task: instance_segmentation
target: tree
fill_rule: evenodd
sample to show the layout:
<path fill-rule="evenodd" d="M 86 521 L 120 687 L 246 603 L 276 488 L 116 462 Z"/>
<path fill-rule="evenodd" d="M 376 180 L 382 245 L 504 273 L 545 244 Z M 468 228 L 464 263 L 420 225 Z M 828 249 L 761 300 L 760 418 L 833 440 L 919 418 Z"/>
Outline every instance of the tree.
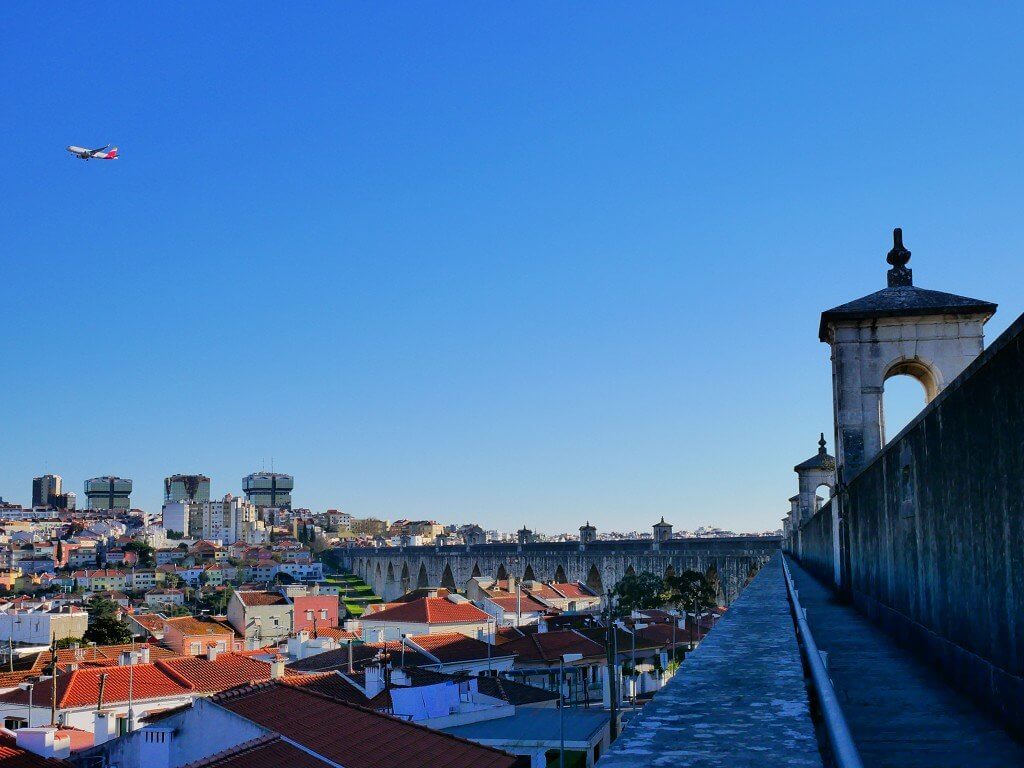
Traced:
<path fill-rule="evenodd" d="M 628 615 L 635 610 L 645 610 L 663 607 L 671 595 L 663 579 L 653 573 L 643 572 L 639 574 L 628 574 L 619 581 L 612 590 L 612 594 L 615 598 L 616 614 L 620 616 Z"/>
<path fill-rule="evenodd" d="M 137 553 L 140 567 L 152 567 L 155 565 L 154 548 L 140 541 L 132 541 L 123 546 L 125 552 L 133 551 Z"/>
<path fill-rule="evenodd" d="M 183 532 L 168 529 L 166 534 L 168 539 L 179 540 L 184 538 Z"/>
<path fill-rule="evenodd" d="M 120 607 L 112 601 L 102 598 L 95 598 L 87 605 L 88 619 L 88 627 L 82 639 L 87 642 L 94 642 L 99 645 L 121 644 L 131 642 L 132 636 L 128 624 L 120 619 L 119 615 Z"/>
<path fill-rule="evenodd" d="M 677 576 L 669 577 L 668 584 L 672 602 L 683 607 L 687 611 L 693 611 L 695 622 L 699 626 L 699 617 L 701 613 L 717 604 L 717 593 L 715 588 L 706 577 L 696 571 L 687 570 Z"/>
<path fill-rule="evenodd" d="M 63 563 L 63 553 L 64 555 L 62 540 L 57 539 L 56 546 L 56 561 L 59 568 Z"/>
<path fill-rule="evenodd" d="M 56 649 L 67 649 L 72 647 L 73 645 L 82 643 L 83 638 L 70 637 L 67 637 L 56 640 L 55 645 Z"/>

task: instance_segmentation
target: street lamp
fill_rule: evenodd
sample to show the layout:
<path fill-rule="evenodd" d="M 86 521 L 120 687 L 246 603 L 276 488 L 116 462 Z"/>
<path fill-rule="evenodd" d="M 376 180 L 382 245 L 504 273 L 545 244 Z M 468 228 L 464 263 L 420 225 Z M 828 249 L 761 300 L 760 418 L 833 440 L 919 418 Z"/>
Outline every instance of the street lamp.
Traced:
<path fill-rule="evenodd" d="M 631 709 L 635 709 L 636 691 L 638 678 L 636 664 L 636 630 L 647 628 L 648 624 L 636 622 L 634 621 L 631 626 L 632 649 L 631 653 L 632 679 L 633 684 L 631 694 Z"/>
<path fill-rule="evenodd" d="M 27 690 L 29 699 L 28 708 L 28 727 L 32 727 L 33 701 L 33 697 L 34 683 L 22 683 L 18 686 L 23 690 Z"/>
<path fill-rule="evenodd" d="M 569 653 L 560 655 L 559 662 L 559 721 L 560 739 L 559 762 L 559 768 L 564 768 L 564 754 L 565 748 L 564 725 L 564 701 L 562 693 L 562 687 L 564 679 L 564 666 L 566 662 L 570 663 L 582 660 L 584 654 L 580 653 Z"/>

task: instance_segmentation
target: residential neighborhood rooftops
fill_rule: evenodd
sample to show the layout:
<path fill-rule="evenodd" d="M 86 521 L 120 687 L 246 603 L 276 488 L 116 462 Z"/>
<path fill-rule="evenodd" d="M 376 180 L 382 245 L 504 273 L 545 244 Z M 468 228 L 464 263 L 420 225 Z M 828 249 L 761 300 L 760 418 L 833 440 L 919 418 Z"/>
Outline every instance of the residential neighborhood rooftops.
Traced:
<path fill-rule="evenodd" d="M 587 659 L 606 655 L 604 646 L 575 630 L 561 630 L 552 632 L 540 632 L 527 635 L 519 639 L 510 641 L 500 646 L 504 653 L 516 652 L 519 662 L 535 662 L 546 663 L 557 662 L 565 653 L 580 653 Z"/>
<path fill-rule="evenodd" d="M 432 624 L 481 623 L 489 620 L 488 615 L 470 602 L 454 602 L 447 597 L 430 598 L 426 597 L 406 603 L 391 605 L 383 610 L 363 616 L 362 623 L 415 623 Z"/>
<path fill-rule="evenodd" d="M 518 760 L 512 755 L 338 700 L 317 692 L 274 681 L 224 692 L 213 697 L 215 704 L 300 744 L 315 755 L 350 768 L 390 768 L 398 764 L 406 768 L 512 768 Z"/>
<path fill-rule="evenodd" d="M 284 766 L 291 768 L 315 768 L 334 767 L 335 763 L 323 760 L 286 741 L 279 734 L 266 734 L 215 754 L 205 759 L 187 764 L 182 768 L 280 768 Z"/>
<path fill-rule="evenodd" d="M 287 597 L 277 592 L 261 591 L 248 591 L 238 590 L 234 593 L 245 606 L 285 605 L 289 604 Z"/>
<path fill-rule="evenodd" d="M 512 653 L 503 648 L 500 651 L 483 641 L 468 637 L 460 633 L 454 632 L 407 636 L 407 641 L 428 654 L 438 659 L 441 663 L 453 663 L 512 656 Z"/>
<path fill-rule="evenodd" d="M 173 628 L 184 635 L 210 635 L 233 634 L 233 630 L 226 627 L 221 623 L 192 616 L 181 616 L 164 620 L 166 625 Z"/>

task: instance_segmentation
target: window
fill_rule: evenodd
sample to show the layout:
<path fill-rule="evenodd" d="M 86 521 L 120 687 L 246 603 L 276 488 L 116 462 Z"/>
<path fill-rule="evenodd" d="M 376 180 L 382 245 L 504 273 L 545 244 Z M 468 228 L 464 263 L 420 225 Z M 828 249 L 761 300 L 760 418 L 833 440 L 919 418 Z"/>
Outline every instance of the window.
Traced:
<path fill-rule="evenodd" d="M 190 645 L 190 653 L 194 655 L 198 655 L 201 651 L 201 643 L 197 642 L 191 642 Z"/>
<path fill-rule="evenodd" d="M 325 620 L 329 618 L 327 609 L 321 609 L 320 614 L 320 618 Z"/>
<path fill-rule="evenodd" d="M 15 717 L 9 717 L 4 719 L 4 725 L 5 729 L 13 731 L 23 727 L 27 727 L 28 723 L 26 719 Z"/>

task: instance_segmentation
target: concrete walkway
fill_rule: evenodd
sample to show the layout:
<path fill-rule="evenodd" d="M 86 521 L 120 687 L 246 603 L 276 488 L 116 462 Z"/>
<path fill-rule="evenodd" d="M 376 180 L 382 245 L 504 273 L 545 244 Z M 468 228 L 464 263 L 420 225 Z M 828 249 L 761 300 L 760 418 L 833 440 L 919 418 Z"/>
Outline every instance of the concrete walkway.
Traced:
<path fill-rule="evenodd" d="M 1024 765 L 1024 748 L 972 703 L 942 681 L 939 675 L 877 628 L 851 606 L 837 601 L 832 591 L 790 558 L 790 567 L 811 631 L 820 650 L 828 653 L 828 671 L 866 768 L 1010 768 Z"/>
<path fill-rule="evenodd" d="M 599 764 L 599 768 L 699 767 L 760 768 L 774 766 L 821 768 L 822 763 L 809 710 L 802 667 L 781 566 L 781 553 L 777 553 L 763 568 L 693 653 L 688 655 L 676 675 L 629 724 Z"/>

